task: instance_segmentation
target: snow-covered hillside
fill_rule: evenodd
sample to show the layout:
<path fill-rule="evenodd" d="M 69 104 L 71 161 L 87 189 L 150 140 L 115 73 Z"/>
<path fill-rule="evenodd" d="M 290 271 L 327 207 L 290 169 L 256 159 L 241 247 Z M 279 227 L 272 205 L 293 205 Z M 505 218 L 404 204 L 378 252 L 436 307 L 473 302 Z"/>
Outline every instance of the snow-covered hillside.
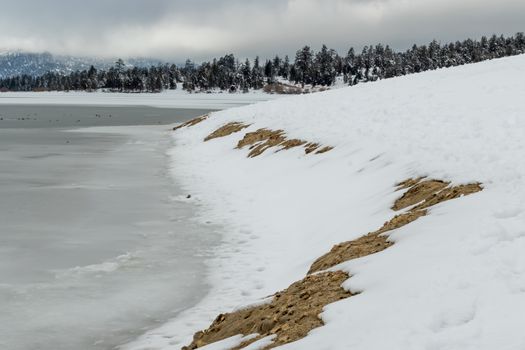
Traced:
<path fill-rule="evenodd" d="M 214 113 L 200 123 L 174 131 L 174 146 L 171 152 L 175 177 L 184 187 L 201 210 L 199 220 L 216 225 L 224 240 L 209 263 L 210 293 L 202 302 L 159 329 L 150 332 L 124 349 L 177 349 L 192 342 L 193 333 L 207 328 L 217 315 L 237 309 L 242 305 L 269 302 L 268 296 L 304 278 L 313 262 L 340 242 L 351 241 L 376 230 L 403 210 L 396 212 L 390 207 L 406 190 L 396 190 L 396 184 L 409 178 L 427 177 L 451 182 L 450 186 L 469 183 L 481 183 L 483 191 L 428 207 L 428 215 L 387 233 L 392 245 L 378 253 L 347 261 L 331 269 L 345 271 L 351 276 L 341 285 L 355 295 L 327 305 L 321 315 L 325 325 L 312 330 L 306 337 L 282 347 L 286 349 L 477 349 L 525 349 L 525 162 L 525 55 L 403 77 L 310 95 L 296 96 Z M 334 148 L 321 154 L 306 154 L 303 145 L 278 152 L 283 145 L 266 149 L 260 156 L 248 158 L 249 148 L 236 149 L 239 140 L 261 128 L 284 131 L 289 139 L 303 140 Z M 232 121 L 248 127 L 225 136 L 203 141 L 211 133 Z M 238 336 L 204 347 L 208 349 L 230 349 L 249 339 Z M 276 336 L 268 336 L 246 348 L 257 349 L 266 347 Z M 279 320 L 268 318 L 272 325 Z"/>

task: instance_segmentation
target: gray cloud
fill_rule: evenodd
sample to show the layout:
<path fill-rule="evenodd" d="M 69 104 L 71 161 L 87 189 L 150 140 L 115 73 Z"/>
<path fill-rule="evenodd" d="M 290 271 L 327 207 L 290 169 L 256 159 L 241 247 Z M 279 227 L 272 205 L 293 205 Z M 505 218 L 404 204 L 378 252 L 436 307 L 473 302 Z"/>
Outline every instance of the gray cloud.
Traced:
<path fill-rule="evenodd" d="M 0 0 L 0 49 L 19 49 L 31 51 L 48 51 L 61 54 L 105 56 L 143 56 L 179 60 L 189 57 L 199 60 L 230 52 L 242 57 L 260 55 L 266 58 L 276 53 L 291 54 L 302 45 L 309 44 L 316 48 L 325 43 L 343 53 L 350 46 L 360 47 L 379 42 L 388 43 L 401 50 L 415 43 L 425 43 L 435 38 L 443 42 L 495 33 L 510 34 L 524 30 L 525 2 L 521 0 L 267 0 L 69 0 L 28 0 L 6 1 Z"/>

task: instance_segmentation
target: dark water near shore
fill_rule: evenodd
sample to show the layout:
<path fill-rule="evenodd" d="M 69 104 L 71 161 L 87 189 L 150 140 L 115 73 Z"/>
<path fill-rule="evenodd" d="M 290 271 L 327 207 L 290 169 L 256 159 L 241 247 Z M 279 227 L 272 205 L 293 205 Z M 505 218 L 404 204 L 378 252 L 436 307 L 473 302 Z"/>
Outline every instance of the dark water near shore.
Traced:
<path fill-rule="evenodd" d="M 193 207 L 170 175 L 170 163 L 165 151 L 172 146 L 167 124 L 183 121 L 206 112 L 205 110 L 163 109 L 143 107 L 23 106 L 0 105 L 0 167 L 0 349 L 11 350 L 47 349 L 58 350 L 109 349 L 133 339 L 144 331 L 174 316 L 176 312 L 197 303 L 207 290 L 202 281 L 204 247 L 215 245 L 217 237 L 209 229 L 192 222 Z M 105 128 L 70 131 L 76 127 L 105 126 Z"/>
<path fill-rule="evenodd" d="M 0 128 L 45 128 L 54 127 L 63 128 L 101 126 L 146 125 L 160 125 L 181 122 L 210 111 L 202 109 L 187 109 L 159 108 L 143 106 L 88 106 L 46 105 L 12 105 L 0 104 Z"/>

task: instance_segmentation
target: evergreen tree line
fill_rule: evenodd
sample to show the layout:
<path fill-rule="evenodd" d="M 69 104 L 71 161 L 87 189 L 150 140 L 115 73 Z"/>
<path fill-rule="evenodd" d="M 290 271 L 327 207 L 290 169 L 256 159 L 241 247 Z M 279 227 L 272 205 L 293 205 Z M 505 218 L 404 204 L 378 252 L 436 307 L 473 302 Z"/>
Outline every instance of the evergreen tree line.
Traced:
<path fill-rule="evenodd" d="M 166 64 L 147 68 L 129 67 L 120 59 L 108 70 L 98 70 L 92 66 L 89 70 L 76 71 L 69 74 L 49 72 L 39 76 L 21 75 L 0 80 L 0 89 L 12 91 L 56 90 L 61 91 L 77 90 L 92 91 L 99 89 L 123 92 L 158 92 L 169 89 L 175 89 L 179 86 L 188 91 L 207 91 L 213 89 L 245 92 L 251 89 L 260 89 L 267 85 L 285 80 L 303 86 L 331 86 L 339 76 L 348 85 L 405 75 L 446 67 L 455 66 L 525 53 L 525 37 L 523 33 L 508 37 L 501 36 L 483 37 L 479 40 L 470 39 L 442 45 L 435 40 L 427 45 L 415 45 L 410 49 L 403 52 L 396 52 L 387 45 L 365 46 L 359 54 L 352 48 L 343 56 L 323 45 L 319 52 L 314 52 L 308 45 L 297 51 L 293 62 L 286 56 L 260 62 L 259 57 L 252 61 L 248 59 L 241 63 L 231 54 L 198 65 L 188 59 L 184 65 Z"/>

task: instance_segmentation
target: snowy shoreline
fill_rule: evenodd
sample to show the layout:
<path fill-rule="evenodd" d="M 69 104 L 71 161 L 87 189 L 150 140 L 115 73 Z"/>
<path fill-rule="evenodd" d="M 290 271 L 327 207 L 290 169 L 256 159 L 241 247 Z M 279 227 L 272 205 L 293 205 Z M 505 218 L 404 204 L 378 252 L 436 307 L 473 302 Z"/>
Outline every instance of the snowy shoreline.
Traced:
<path fill-rule="evenodd" d="M 201 303 L 160 328 L 149 332 L 123 349 L 160 349 L 179 348 L 190 343 L 193 333 L 206 328 L 216 315 L 261 300 L 304 276 L 312 262 L 336 244 L 357 238 L 376 229 L 394 214 L 390 208 L 396 198 L 395 185 L 401 180 L 423 176 L 447 180 L 455 184 L 480 182 L 487 186 L 482 193 L 438 205 L 425 217 L 392 233 L 390 239 L 397 244 L 386 251 L 344 263 L 339 268 L 353 276 L 342 286 L 362 294 L 327 306 L 321 316 L 326 323 L 298 342 L 285 345 L 285 349 L 329 349 L 418 348 L 437 347 L 491 349 L 507 338 L 509 348 L 519 349 L 525 345 L 520 326 L 525 319 L 519 310 L 524 308 L 525 267 L 522 255 L 524 244 L 522 226 L 525 221 L 523 176 L 525 168 L 514 161 L 524 155 L 525 105 L 521 98 L 525 93 L 525 84 L 521 78 L 525 69 L 525 55 L 387 80 L 335 91 L 287 98 L 214 113 L 207 121 L 174 133 L 175 146 L 170 154 L 178 168 L 177 177 L 201 207 L 200 218 L 218 225 L 224 235 L 216 256 L 209 261 L 211 292 Z M 206 136 L 228 122 L 240 122 L 251 125 L 243 133 L 265 128 L 285 131 L 289 138 L 303 139 L 336 147 L 326 154 L 306 156 L 301 148 L 275 153 L 270 149 L 258 158 L 245 158 L 249 151 L 233 149 L 242 135 L 233 135 L 203 143 Z M 382 337 L 372 336 L 380 328 Z"/>

